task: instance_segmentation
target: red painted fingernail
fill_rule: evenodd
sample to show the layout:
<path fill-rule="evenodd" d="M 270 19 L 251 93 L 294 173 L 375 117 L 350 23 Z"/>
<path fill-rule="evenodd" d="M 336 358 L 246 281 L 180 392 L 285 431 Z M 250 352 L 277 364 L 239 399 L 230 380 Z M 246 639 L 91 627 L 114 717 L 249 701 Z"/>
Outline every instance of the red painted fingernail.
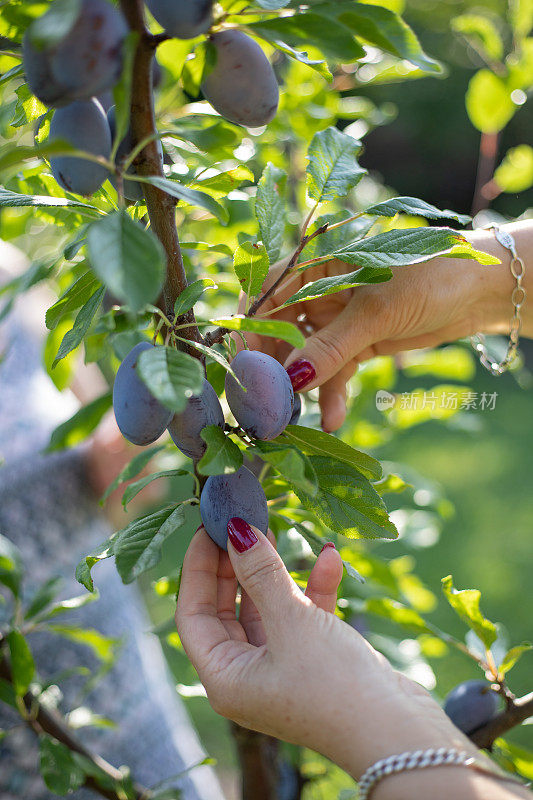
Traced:
<path fill-rule="evenodd" d="M 319 552 L 323 552 L 325 549 L 330 548 L 336 549 L 334 543 L 328 541 L 323 547 L 321 551 Z"/>
<path fill-rule="evenodd" d="M 242 553 L 250 549 L 253 545 L 257 543 L 258 539 L 252 528 L 247 522 L 240 518 L 235 517 L 229 520 L 227 528 L 230 542 L 238 553 Z"/>
<path fill-rule="evenodd" d="M 306 386 L 316 378 L 316 371 L 312 364 L 307 360 L 303 359 L 299 359 L 291 364 L 287 369 L 294 391 L 299 391 Z"/>
<path fill-rule="evenodd" d="M 195 535 L 199 531 L 204 527 L 202 522 L 198 527 L 195 532 Z"/>

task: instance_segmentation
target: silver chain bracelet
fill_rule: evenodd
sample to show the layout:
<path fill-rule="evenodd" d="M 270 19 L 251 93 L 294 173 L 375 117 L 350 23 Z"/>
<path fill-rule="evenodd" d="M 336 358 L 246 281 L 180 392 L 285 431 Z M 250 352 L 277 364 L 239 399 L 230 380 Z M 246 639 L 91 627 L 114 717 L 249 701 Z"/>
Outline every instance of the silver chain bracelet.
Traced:
<path fill-rule="evenodd" d="M 417 769 L 447 765 L 452 766 L 463 766 L 501 780 L 508 780 L 523 786 L 524 784 L 513 776 L 503 772 L 491 761 L 484 758 L 483 762 L 465 751 L 460 751 L 454 748 L 430 748 L 424 751 L 420 750 L 394 755 L 378 761 L 364 772 L 358 784 L 358 800 L 368 800 L 372 791 L 380 780 L 389 775 Z"/>
<path fill-rule="evenodd" d="M 501 375 L 511 366 L 516 357 L 522 323 L 521 316 L 521 310 L 526 298 L 526 290 L 522 284 L 525 273 L 525 266 L 524 262 L 517 253 L 515 240 L 512 235 L 495 224 L 490 224 L 487 228 L 493 230 L 497 241 L 505 248 L 510 251 L 512 257 L 510 267 L 510 271 L 516 282 L 511 298 L 514 310 L 510 325 L 509 341 L 506 354 L 501 362 L 493 361 L 490 357 L 483 334 L 477 334 L 471 337 L 471 343 L 478 354 L 481 364 L 494 375 Z"/>

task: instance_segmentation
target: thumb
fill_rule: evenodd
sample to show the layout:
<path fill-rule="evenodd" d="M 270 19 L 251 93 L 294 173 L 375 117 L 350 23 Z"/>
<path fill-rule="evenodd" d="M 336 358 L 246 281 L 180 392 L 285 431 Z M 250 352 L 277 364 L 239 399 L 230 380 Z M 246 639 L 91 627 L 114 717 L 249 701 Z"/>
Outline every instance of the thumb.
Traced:
<path fill-rule="evenodd" d="M 359 308 L 357 314 L 351 302 L 330 323 L 319 330 L 307 339 L 304 348 L 292 352 L 286 361 L 285 365 L 295 391 L 307 391 L 323 384 L 335 375 L 361 352 L 374 342 L 370 321 L 364 313 L 364 307 Z"/>
<path fill-rule="evenodd" d="M 237 580 L 255 605 L 261 617 L 267 634 L 274 629 L 279 627 L 279 619 L 285 618 L 296 601 L 304 597 L 290 576 L 277 552 L 266 536 L 242 519 L 234 517 L 228 522 L 228 552 Z"/>

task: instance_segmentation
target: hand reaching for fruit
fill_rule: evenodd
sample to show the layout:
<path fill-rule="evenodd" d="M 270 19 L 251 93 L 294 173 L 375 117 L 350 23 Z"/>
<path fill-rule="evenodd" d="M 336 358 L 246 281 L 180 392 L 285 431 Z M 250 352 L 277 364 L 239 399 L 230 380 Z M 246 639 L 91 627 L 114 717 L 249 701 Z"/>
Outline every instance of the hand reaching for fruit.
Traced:
<path fill-rule="evenodd" d="M 352 271 L 355 267 L 335 259 L 291 276 L 263 304 L 260 314 L 269 313 L 272 318 L 299 323 L 308 337 L 305 348 L 292 352 L 286 343 L 253 334 L 246 335 L 249 347 L 270 354 L 286 365 L 295 391 L 309 390 L 318 387 L 323 429 L 331 433 L 343 424 L 346 413 L 346 386 L 360 363 L 376 355 L 392 355 L 402 351 L 433 346 L 477 333 L 508 333 L 512 310 L 511 295 L 515 281 L 509 270 L 509 253 L 496 240 L 491 230 L 479 230 L 465 234 L 475 247 L 498 257 L 502 263 L 492 266 L 450 257 L 433 259 L 427 262 L 393 269 L 393 279 L 386 283 L 362 286 L 318 299 L 293 305 L 272 314 L 289 297 L 308 282 Z M 505 226 L 513 235 L 526 261 L 526 283 L 531 281 L 532 268 L 527 269 L 527 261 L 533 262 L 533 223 L 526 221 Z M 533 336 L 533 307 L 526 303 L 523 310 L 523 335 Z M 267 291 L 285 266 L 281 264 L 273 269 L 262 290 Z"/>
<path fill-rule="evenodd" d="M 218 548 L 201 527 L 194 536 L 184 560 L 176 616 L 177 627 L 186 652 L 196 668 L 214 710 L 244 726 L 317 750 L 329 757 L 357 779 L 371 763 L 390 754 L 432 747 L 455 747 L 476 754 L 475 747 L 459 731 L 425 689 L 398 672 L 360 634 L 333 614 L 342 571 L 342 560 L 334 547 L 325 547 L 311 571 L 305 594 L 295 584 L 273 546 L 275 540 L 270 531 L 267 537 L 241 519 L 232 519 L 228 526 L 229 541 L 227 553 Z M 528 796 L 525 790 L 513 788 L 460 767 L 444 767 L 401 776 L 385 782 L 375 794 L 377 800 L 432 796 L 436 800 L 454 795 L 499 800 Z M 242 586 L 239 616 L 235 611 L 238 582 Z"/>

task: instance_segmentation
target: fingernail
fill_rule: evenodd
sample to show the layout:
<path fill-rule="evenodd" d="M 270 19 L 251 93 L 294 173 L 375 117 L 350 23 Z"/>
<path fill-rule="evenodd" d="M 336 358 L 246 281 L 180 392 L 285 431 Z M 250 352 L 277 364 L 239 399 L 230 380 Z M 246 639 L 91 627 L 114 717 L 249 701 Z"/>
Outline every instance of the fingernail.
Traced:
<path fill-rule="evenodd" d="M 328 548 L 332 548 L 335 549 L 335 544 L 332 542 L 327 541 L 325 544 L 322 548 L 320 552 L 322 552 L 326 549 Z"/>
<path fill-rule="evenodd" d="M 315 379 L 316 375 L 316 371 L 312 364 L 307 359 L 299 359 L 292 363 L 287 369 L 294 391 L 299 391 L 302 389 Z"/>
<path fill-rule="evenodd" d="M 203 523 L 201 523 L 198 527 L 195 532 L 195 534 L 199 532 L 204 526 L 203 527 Z"/>
<path fill-rule="evenodd" d="M 240 518 L 234 517 L 229 522 L 227 527 L 229 539 L 232 545 L 238 553 L 242 553 L 250 549 L 253 545 L 257 543 L 258 539 L 252 528 L 247 522 Z"/>

